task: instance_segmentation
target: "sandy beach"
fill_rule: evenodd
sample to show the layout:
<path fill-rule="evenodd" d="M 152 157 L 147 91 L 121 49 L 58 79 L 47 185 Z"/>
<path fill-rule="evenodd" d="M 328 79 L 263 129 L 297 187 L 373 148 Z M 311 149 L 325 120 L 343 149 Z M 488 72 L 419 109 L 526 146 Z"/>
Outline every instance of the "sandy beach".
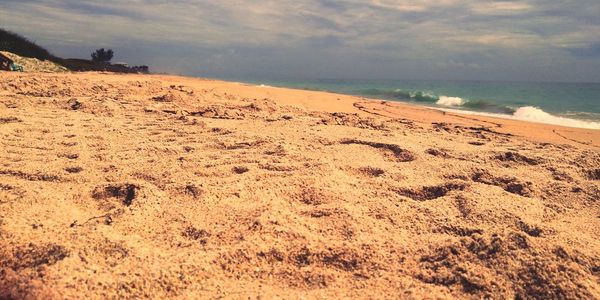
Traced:
<path fill-rule="evenodd" d="M 0 73 L 0 298 L 16 299 L 225 298 L 485 298 L 600 299 L 600 130 L 580 129 L 440 111 L 424 107 L 344 95 L 163 75 L 121 75 L 105 73 Z"/>

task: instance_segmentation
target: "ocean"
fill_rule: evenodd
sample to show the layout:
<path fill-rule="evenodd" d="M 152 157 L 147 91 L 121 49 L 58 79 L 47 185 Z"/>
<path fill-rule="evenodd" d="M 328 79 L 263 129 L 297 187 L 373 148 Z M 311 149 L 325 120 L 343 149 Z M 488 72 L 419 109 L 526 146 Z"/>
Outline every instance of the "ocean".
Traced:
<path fill-rule="evenodd" d="M 600 129 L 600 83 L 565 83 L 543 82 L 502 82 L 480 81 L 450 81 L 400 80 L 341 80 L 333 79 L 311 80 L 235 80 L 237 81 L 259 85 L 292 88 L 310 90 L 325 91 L 371 98 L 417 104 L 447 110 L 455 110 L 465 113 L 487 115 L 505 118 L 591 129 Z"/>

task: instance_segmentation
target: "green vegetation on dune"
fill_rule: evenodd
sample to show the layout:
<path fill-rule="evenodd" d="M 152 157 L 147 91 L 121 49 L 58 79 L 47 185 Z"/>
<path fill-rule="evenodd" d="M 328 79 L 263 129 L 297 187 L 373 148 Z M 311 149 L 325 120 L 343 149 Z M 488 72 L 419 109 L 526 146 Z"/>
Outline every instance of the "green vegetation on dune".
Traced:
<path fill-rule="evenodd" d="M 17 34 L 0 28 L 0 51 L 7 51 L 25 57 L 36 58 L 42 60 L 49 60 L 60 64 L 61 59 L 53 55 L 47 50 L 24 37 Z"/>

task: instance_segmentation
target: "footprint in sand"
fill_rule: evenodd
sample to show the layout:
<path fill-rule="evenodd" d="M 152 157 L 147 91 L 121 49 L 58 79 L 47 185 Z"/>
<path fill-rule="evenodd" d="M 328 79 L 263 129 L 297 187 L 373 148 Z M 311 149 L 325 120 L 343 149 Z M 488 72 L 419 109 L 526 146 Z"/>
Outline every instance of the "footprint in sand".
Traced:
<path fill-rule="evenodd" d="M 369 146 L 383 151 L 385 156 L 397 161 L 402 162 L 408 162 L 413 161 L 416 159 L 415 155 L 411 152 L 400 147 L 400 146 L 393 144 L 389 144 L 376 142 L 372 142 L 353 139 L 344 139 L 339 143 L 344 145 L 348 145 L 352 144 Z"/>
<path fill-rule="evenodd" d="M 433 200 L 444 196 L 448 194 L 449 192 L 457 190 L 458 191 L 463 191 L 467 185 L 463 183 L 446 183 L 446 184 L 431 186 L 426 186 L 419 188 L 405 188 L 395 191 L 400 195 L 405 196 L 417 201 L 424 201 Z"/>
<path fill-rule="evenodd" d="M 79 158 L 79 155 L 77 154 L 70 154 L 66 153 L 62 153 L 57 155 L 59 156 L 57 157 L 61 158 L 65 158 L 73 160 Z"/>
<path fill-rule="evenodd" d="M 125 183 L 126 184 L 110 184 L 96 187 L 92 193 L 92 197 L 97 200 L 107 202 L 114 202 L 111 200 L 118 200 L 122 205 L 129 206 L 132 204 L 137 195 L 139 188 L 137 185 Z"/>
<path fill-rule="evenodd" d="M 483 184 L 497 186 L 502 188 L 506 191 L 510 193 L 526 197 L 531 197 L 533 193 L 533 188 L 531 182 L 521 182 L 518 178 L 512 177 L 497 177 L 490 174 L 486 172 L 477 172 L 470 177 L 474 182 L 483 183 Z"/>
<path fill-rule="evenodd" d="M 64 169 L 66 170 L 65 171 L 69 173 L 80 173 L 83 169 L 79 167 L 68 167 Z"/>

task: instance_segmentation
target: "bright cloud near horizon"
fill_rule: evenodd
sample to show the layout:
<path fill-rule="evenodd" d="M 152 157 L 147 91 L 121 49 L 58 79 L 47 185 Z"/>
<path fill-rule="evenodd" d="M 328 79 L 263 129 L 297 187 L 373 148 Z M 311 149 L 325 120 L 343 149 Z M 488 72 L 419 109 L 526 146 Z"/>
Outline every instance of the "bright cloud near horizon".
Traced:
<path fill-rule="evenodd" d="M 23 35 L 63 57 L 89 58 L 90 52 L 99 47 L 112 48 L 116 55 L 115 60 L 149 65 L 152 70 L 198 76 L 234 78 L 318 78 L 496 80 L 559 81 L 600 81 L 600 0 L 561 1 L 553 0 L 478 1 L 472 0 L 415 0 L 405 1 L 383 0 L 287 0 L 251 1 L 229 0 L 218 1 L 198 0 L 103 0 L 0 0 L 0 27 Z"/>

